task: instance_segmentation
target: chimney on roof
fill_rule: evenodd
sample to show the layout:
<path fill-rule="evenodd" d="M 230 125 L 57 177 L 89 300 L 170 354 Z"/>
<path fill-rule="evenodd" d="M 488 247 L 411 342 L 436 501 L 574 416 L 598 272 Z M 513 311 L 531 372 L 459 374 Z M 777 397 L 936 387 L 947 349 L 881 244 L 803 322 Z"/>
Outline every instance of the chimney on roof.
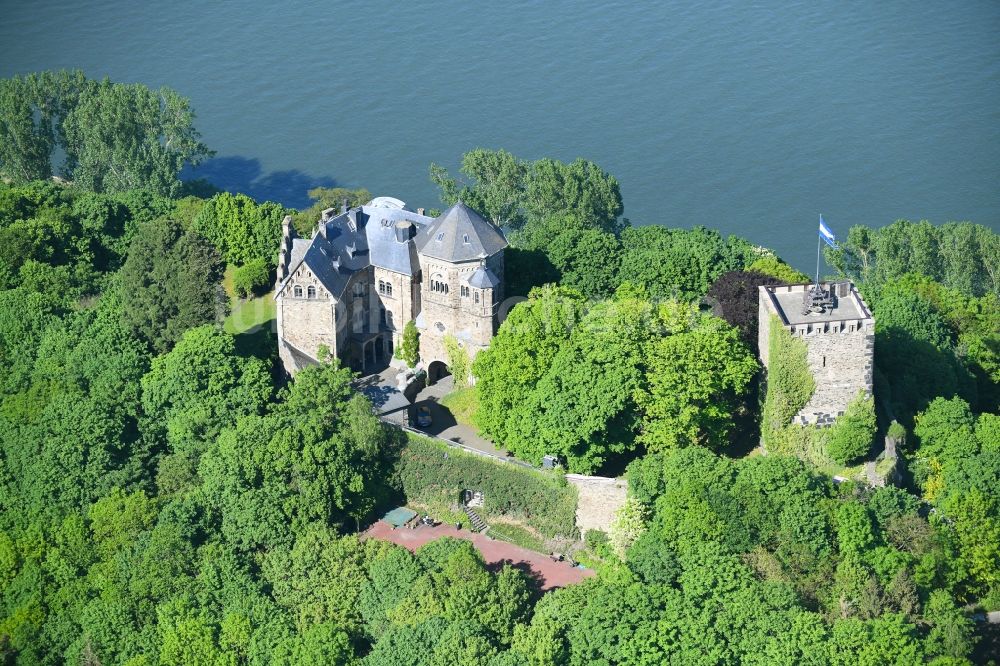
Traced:
<path fill-rule="evenodd" d="M 400 220 L 395 223 L 395 229 L 394 227 L 396 241 L 400 243 L 405 243 L 413 237 L 415 231 L 414 224 L 408 220 Z"/>
<path fill-rule="evenodd" d="M 342 207 L 341 212 L 342 214 L 347 212 L 348 210 L 348 199 L 349 198 L 345 197 L 342 200 Z"/>
<path fill-rule="evenodd" d="M 421 207 L 420 207 L 416 209 L 417 214 L 423 216 L 425 212 L 425 208 Z"/>
<path fill-rule="evenodd" d="M 331 262 L 332 266 L 335 271 L 339 271 L 340 267 L 340 257 L 338 256 L 333 258 Z"/>
<path fill-rule="evenodd" d="M 333 213 L 335 212 L 335 208 L 331 207 L 330 208 L 324 209 L 321 216 L 321 221 L 327 221 L 331 218 Z"/>
<path fill-rule="evenodd" d="M 294 229 L 291 225 L 291 216 L 287 215 L 283 217 L 282 226 L 282 237 L 279 252 L 277 271 L 277 283 L 281 283 L 285 276 L 290 255 L 292 240 L 295 234 Z"/>

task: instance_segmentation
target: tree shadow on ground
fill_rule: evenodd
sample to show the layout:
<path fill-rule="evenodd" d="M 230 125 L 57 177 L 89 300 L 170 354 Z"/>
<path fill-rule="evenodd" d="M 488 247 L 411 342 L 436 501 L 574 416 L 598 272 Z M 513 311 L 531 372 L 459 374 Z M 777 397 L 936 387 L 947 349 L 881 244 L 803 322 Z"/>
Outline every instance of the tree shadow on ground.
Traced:
<path fill-rule="evenodd" d="M 259 201 L 274 201 L 287 207 L 299 209 L 307 208 L 312 203 L 307 192 L 315 187 L 336 187 L 336 181 L 330 176 L 317 177 L 298 170 L 287 170 L 264 173 L 259 159 L 240 156 L 224 156 L 209 159 L 195 167 L 187 166 L 181 171 L 180 178 L 185 181 L 203 180 L 222 190 L 234 193 L 243 193 Z"/>
<path fill-rule="evenodd" d="M 528 584 L 528 588 L 535 597 L 540 597 L 543 592 L 545 582 L 543 576 L 538 572 L 531 568 L 530 564 L 523 561 L 515 562 L 510 559 L 504 559 L 486 565 L 487 570 L 494 574 L 499 573 L 505 565 L 521 572 L 524 576 Z"/>
<path fill-rule="evenodd" d="M 246 331 L 234 334 L 234 341 L 237 354 L 246 357 L 256 357 L 268 363 L 278 357 L 276 334 L 267 326 L 258 326 Z"/>
<path fill-rule="evenodd" d="M 376 410 L 380 410 L 389 400 L 392 395 L 400 393 L 397 390 L 390 386 L 379 384 L 375 381 L 369 381 L 366 383 L 362 383 L 358 385 L 361 391 L 370 401 Z"/>

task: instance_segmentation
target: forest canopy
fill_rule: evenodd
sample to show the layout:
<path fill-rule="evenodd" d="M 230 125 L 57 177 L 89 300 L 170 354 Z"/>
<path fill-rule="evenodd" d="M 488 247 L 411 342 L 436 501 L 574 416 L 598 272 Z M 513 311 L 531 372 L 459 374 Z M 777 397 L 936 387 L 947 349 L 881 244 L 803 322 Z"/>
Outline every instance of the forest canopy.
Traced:
<path fill-rule="evenodd" d="M 996 654 L 997 640 L 975 626 L 973 612 L 1000 609 L 1000 436 L 996 233 L 968 223 L 902 223 L 853 231 L 830 265 L 856 282 L 876 314 L 876 395 L 859 398 L 823 443 L 844 464 L 866 458 L 866 447 L 890 434 L 907 466 L 897 487 L 838 481 L 802 455 L 745 455 L 738 442 L 785 436 L 789 419 L 815 388 L 801 375 L 794 339 L 774 338 L 790 358 L 764 402 L 758 392 L 756 287 L 802 281 L 803 277 L 769 250 L 704 227 L 630 226 L 615 178 L 590 161 L 522 160 L 502 151 L 474 150 L 463 160 L 459 180 L 433 167 L 445 203 L 460 197 L 509 229 L 508 291 L 528 296 L 503 321 L 489 349 L 472 360 L 477 426 L 495 442 L 532 464 L 556 455 L 569 471 L 622 473 L 629 497 L 607 533 L 588 531 L 574 551 L 598 574 L 580 584 L 543 592 L 538 579 L 515 565 L 490 565 L 468 541 L 442 538 L 413 551 L 358 534 L 387 507 L 455 491 L 449 483 L 487 473 L 472 457 L 448 460 L 444 443 L 414 446 L 399 429 L 380 421 L 346 369 L 330 357 L 289 379 L 281 374 L 271 336 L 258 345 L 224 330 L 223 264 L 252 269 L 251 286 L 270 270 L 285 208 L 237 194 L 181 197 L 179 165 L 205 156 L 185 100 L 168 91 L 88 80 L 78 73 L 45 74 L 0 81 L 0 416 L 0 660 L 5 664 L 272 664 L 562 666 L 592 664 L 968 664 Z M 574 534 L 574 491 L 560 472 L 497 473 L 485 508 L 523 517 L 544 536 Z M 362 201 L 366 191 L 314 190 L 315 206 L 295 219 L 304 225 L 326 207 Z M 50 179 L 56 146 L 64 146 L 69 184 Z"/>

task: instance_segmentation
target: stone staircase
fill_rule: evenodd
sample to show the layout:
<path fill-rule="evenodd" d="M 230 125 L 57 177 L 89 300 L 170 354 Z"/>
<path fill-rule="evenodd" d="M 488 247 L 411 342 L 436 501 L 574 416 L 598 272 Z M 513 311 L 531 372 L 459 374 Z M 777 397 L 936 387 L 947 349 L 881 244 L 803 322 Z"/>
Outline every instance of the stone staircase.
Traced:
<path fill-rule="evenodd" d="M 463 509 L 470 520 L 472 527 L 472 531 L 481 533 L 486 531 L 490 528 L 485 521 L 467 505 L 463 505 Z"/>

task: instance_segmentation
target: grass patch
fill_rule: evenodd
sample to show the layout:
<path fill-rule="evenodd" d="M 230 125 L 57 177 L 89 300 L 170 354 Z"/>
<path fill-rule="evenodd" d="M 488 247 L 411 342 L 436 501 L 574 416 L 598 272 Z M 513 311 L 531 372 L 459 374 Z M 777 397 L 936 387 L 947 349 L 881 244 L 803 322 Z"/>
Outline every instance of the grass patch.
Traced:
<path fill-rule="evenodd" d="M 456 390 L 448 394 L 441 398 L 440 404 L 448 409 L 459 423 L 472 427 L 478 431 L 473 421 L 473 418 L 479 406 L 479 402 L 478 393 L 475 386 L 465 388 Z"/>
<path fill-rule="evenodd" d="M 505 523 L 490 523 L 487 534 L 493 537 L 536 552 L 547 554 L 549 553 L 543 540 L 528 530 L 513 524 Z"/>
<path fill-rule="evenodd" d="M 223 280 L 223 286 L 230 301 L 230 313 L 226 318 L 223 326 L 225 331 L 233 335 L 256 331 L 260 327 L 267 325 L 276 318 L 276 303 L 273 297 L 273 292 L 248 299 L 241 299 L 236 296 L 233 287 L 233 275 L 236 267 L 230 263 L 226 268 Z"/>

